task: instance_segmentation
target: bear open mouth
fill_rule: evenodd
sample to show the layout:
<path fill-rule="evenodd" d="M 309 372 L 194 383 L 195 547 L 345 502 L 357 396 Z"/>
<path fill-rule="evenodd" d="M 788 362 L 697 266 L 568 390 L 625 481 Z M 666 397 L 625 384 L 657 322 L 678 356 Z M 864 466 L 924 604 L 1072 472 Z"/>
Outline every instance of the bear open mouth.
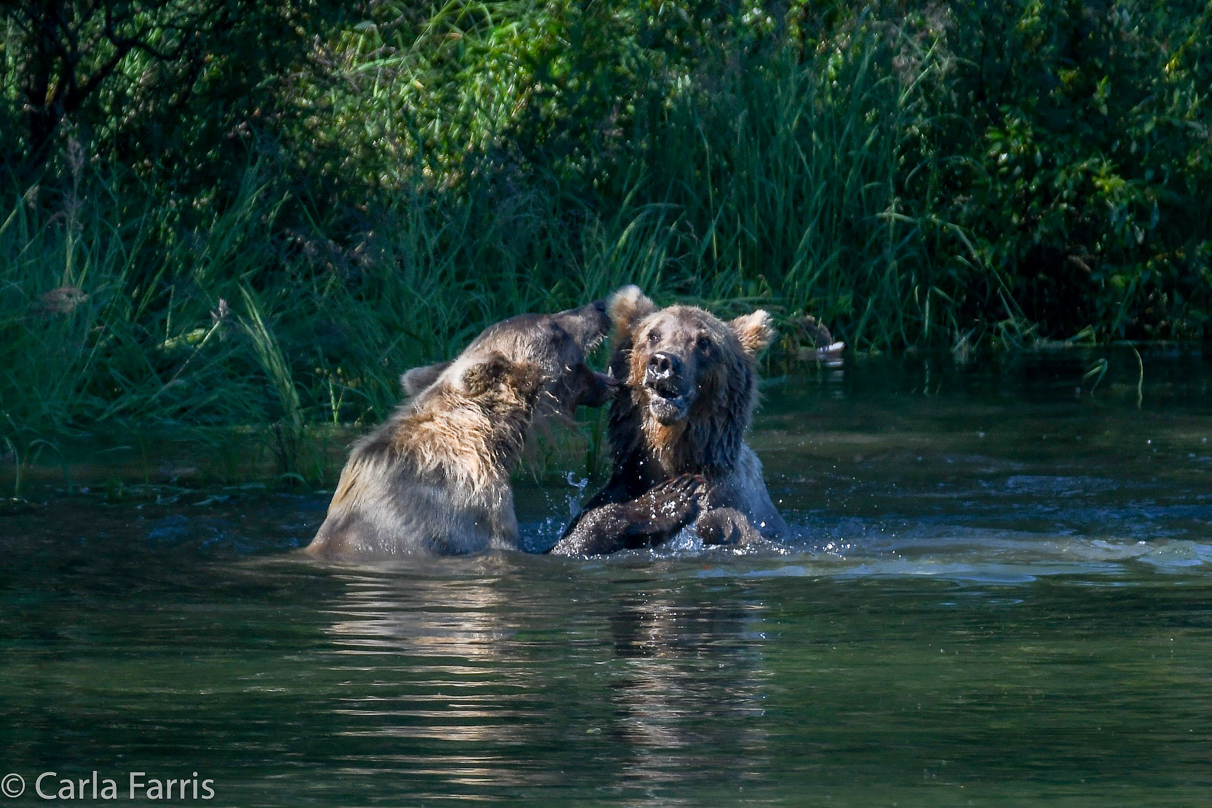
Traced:
<path fill-rule="evenodd" d="M 685 395 L 667 385 L 649 385 L 649 409 L 654 418 L 660 423 L 667 426 L 682 420 L 688 415 L 689 403 Z"/>
<path fill-rule="evenodd" d="M 590 407 L 601 407 L 615 397 L 621 384 L 610 375 L 591 371 L 586 367 L 587 379 L 584 390 L 579 399 L 578 404 Z"/>

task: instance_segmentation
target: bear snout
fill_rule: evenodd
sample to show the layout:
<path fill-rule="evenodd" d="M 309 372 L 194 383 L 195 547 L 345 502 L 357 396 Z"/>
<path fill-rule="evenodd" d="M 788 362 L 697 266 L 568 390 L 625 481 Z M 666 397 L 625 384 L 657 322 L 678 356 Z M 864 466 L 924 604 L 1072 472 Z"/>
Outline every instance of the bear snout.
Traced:
<path fill-rule="evenodd" d="M 590 407 L 600 407 L 613 399 L 619 390 L 620 383 L 608 374 L 597 373 L 586 368 L 582 393 L 577 404 Z"/>
<path fill-rule="evenodd" d="M 682 369 L 682 361 L 675 355 L 660 350 L 648 358 L 645 384 L 660 394 L 669 397 L 675 397 L 680 394 L 679 385 Z"/>
<path fill-rule="evenodd" d="M 686 380 L 684 373 L 684 364 L 680 357 L 668 352 L 657 351 L 648 358 L 644 380 L 644 387 L 649 391 L 648 406 L 650 414 L 661 424 L 668 425 L 681 421 L 687 417 L 693 392 L 693 383 L 690 390 L 685 390 Z"/>
<path fill-rule="evenodd" d="M 597 300 L 579 308 L 562 312 L 555 316 L 556 320 L 573 338 L 581 350 L 588 352 L 594 349 L 607 335 L 612 324 L 607 314 L 605 300 Z"/>
<path fill-rule="evenodd" d="M 604 300 L 597 300 L 590 304 L 595 315 L 594 319 L 595 341 L 595 345 L 609 333 L 612 323 L 607 310 L 607 302 Z"/>

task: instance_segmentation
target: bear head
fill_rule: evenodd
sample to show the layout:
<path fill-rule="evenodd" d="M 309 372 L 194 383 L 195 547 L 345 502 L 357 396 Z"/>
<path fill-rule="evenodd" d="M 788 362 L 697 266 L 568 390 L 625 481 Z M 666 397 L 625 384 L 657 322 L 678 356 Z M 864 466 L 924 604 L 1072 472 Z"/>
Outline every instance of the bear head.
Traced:
<path fill-rule="evenodd" d="M 411 369 L 400 378 L 405 395 L 415 398 L 433 387 L 442 378 L 457 389 L 469 389 L 476 368 L 495 356 L 513 364 L 537 368 L 540 374 L 541 386 L 540 406 L 549 412 L 573 413 L 578 405 L 601 406 L 612 398 L 619 384 L 610 376 L 592 371 L 586 364 L 587 355 L 601 343 L 610 327 L 605 301 L 597 301 L 580 307 L 551 314 L 522 314 L 495 324 L 484 331 L 453 361 Z"/>
<path fill-rule="evenodd" d="M 676 306 L 660 309 L 635 286 L 620 289 L 608 303 L 615 331 L 611 372 L 626 384 L 626 394 L 618 399 L 612 412 L 612 442 L 618 452 L 634 451 L 640 441 L 659 458 L 667 473 L 693 472 L 706 468 L 727 467 L 735 460 L 757 399 L 756 359 L 775 337 L 770 315 L 762 309 L 726 322 L 695 306 Z"/>

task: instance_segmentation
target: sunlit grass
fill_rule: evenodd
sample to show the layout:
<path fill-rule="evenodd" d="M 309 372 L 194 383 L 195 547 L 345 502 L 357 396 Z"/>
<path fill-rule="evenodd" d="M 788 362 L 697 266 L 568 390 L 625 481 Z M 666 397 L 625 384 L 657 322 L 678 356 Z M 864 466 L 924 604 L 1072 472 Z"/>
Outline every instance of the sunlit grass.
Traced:
<path fill-rule="evenodd" d="M 215 430 L 242 429 L 282 479 L 323 482 L 333 473 L 313 440 L 324 429 L 366 430 L 399 402 L 398 375 L 409 367 L 451 357 L 487 324 L 523 312 L 565 309 L 635 282 L 660 302 L 694 301 L 727 316 L 765 306 L 794 340 L 796 317 L 814 315 L 857 352 L 950 349 L 966 358 L 979 349 L 1107 340 L 1138 332 L 1189 337 L 1205 327 L 1211 195 L 1176 196 L 1160 169 L 1132 179 L 1133 167 L 1088 157 L 1083 136 L 1066 131 L 1064 160 L 1044 151 L 1023 110 L 996 107 L 1001 120 L 976 122 L 958 94 L 982 70 L 955 55 L 992 12 L 958 6 L 895 14 L 875 6 L 790 4 L 781 17 L 757 3 L 736 9 L 624 3 L 616 7 L 458 0 L 428 9 L 387 2 L 314 43 L 316 69 L 290 78 L 278 130 L 267 125 L 260 140 L 223 140 L 196 174 L 157 173 L 157 166 L 120 165 L 78 129 L 64 129 L 60 151 L 38 170 L 16 165 L 0 187 L 0 434 L 8 470 L 51 461 L 75 436 L 96 431 L 172 430 L 223 456 Z M 1182 155 L 1188 185 L 1207 175 L 1206 115 L 1190 96 L 1206 66 L 1189 56 L 1201 41 L 1190 38 L 1165 64 L 1165 117 L 1137 105 L 1112 121 L 1117 98 L 1101 83 L 1109 130 L 1140 138 L 1163 168 Z M 1000 12 L 1016 37 L 1054 59 L 1071 19 L 1007 1 Z M 1144 44 L 1132 65 L 1145 77 L 1169 19 L 1154 9 L 1102 34 Z M 1005 96 L 1026 107 L 1081 83 L 1014 74 Z M 596 468 L 600 429 L 548 443 Z M 8 121 L 18 100 L 10 75 L 3 86 Z M 122 65 L 133 76 L 151 68 L 146 53 Z M 529 455 L 535 468 L 557 467 L 542 446 Z M 1031 98 L 1019 99 L 1012 82 L 1029 80 Z M 1212 16 L 1190 11 L 1197 29 Z M 1108 156 L 1130 148 L 1114 139 Z"/>

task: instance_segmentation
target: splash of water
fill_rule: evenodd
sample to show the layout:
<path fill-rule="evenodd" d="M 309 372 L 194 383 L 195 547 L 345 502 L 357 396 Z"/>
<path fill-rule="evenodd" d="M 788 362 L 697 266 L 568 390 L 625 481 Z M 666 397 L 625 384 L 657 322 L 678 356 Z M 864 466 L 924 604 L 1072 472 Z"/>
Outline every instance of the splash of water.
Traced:
<path fill-rule="evenodd" d="M 566 479 L 569 485 L 576 489 L 576 493 L 568 495 L 567 500 L 570 518 L 574 518 L 578 516 L 582 509 L 582 501 L 584 492 L 589 483 L 588 478 L 582 477 L 577 479 L 575 473 L 570 471 L 566 475 Z"/>

